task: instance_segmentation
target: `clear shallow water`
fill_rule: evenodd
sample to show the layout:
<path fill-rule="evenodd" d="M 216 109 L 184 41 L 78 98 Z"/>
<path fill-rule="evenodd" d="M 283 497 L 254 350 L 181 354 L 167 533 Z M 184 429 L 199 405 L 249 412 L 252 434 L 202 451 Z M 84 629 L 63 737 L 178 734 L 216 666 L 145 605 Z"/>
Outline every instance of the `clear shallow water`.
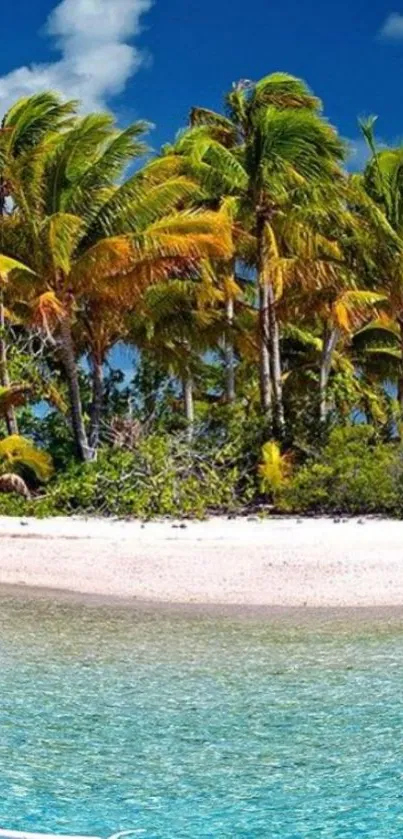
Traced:
<path fill-rule="evenodd" d="M 0 825 L 16 829 L 89 833 L 107 836 L 115 830 L 136 827 L 137 835 L 153 839 L 260 837 L 275 839 L 403 837 L 403 618 L 320 617 L 224 617 L 130 611 L 122 608 L 49 603 L 1 596 L 0 609 Z"/>

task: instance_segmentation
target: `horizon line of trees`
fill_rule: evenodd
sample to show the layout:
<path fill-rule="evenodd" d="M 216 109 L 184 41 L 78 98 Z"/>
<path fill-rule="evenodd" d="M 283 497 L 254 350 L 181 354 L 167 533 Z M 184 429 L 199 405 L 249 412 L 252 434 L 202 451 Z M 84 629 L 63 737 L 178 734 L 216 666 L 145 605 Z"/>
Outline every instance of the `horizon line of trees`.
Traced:
<path fill-rule="evenodd" d="M 360 123 L 369 148 L 369 161 L 362 173 L 346 172 L 347 146 L 322 114 L 322 105 L 302 80 L 276 72 L 255 83 L 240 81 L 225 98 L 222 114 L 194 106 L 187 127 L 157 155 L 151 156 L 143 139 L 149 126 L 141 120 L 121 130 L 109 113 L 79 115 L 77 102 L 67 102 L 49 91 L 18 101 L 5 115 L 0 128 L 0 411 L 8 437 L 18 439 L 20 405 L 41 400 L 63 418 L 80 461 L 94 460 L 100 445 L 107 440 L 105 418 L 108 412 L 105 370 L 112 349 L 121 342 L 137 349 L 156 381 L 178 382 L 189 443 L 199 416 L 205 418 L 212 404 L 239 405 L 259 416 L 263 437 L 287 448 L 312 434 L 323 435 L 332 423 L 362 418 L 389 433 L 395 434 L 403 417 L 403 148 L 377 148 L 373 118 Z M 82 360 L 87 359 L 91 394 L 83 384 Z M 170 410 L 177 410 L 177 398 L 170 392 Z"/>

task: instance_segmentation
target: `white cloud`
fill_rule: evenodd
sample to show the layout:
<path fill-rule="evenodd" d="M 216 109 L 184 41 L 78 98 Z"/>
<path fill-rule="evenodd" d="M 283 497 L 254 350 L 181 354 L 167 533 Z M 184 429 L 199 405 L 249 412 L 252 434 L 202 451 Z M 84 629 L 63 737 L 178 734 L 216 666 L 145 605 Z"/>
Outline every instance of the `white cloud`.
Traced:
<path fill-rule="evenodd" d="M 54 41 L 54 45 L 61 55 L 60 59 L 53 62 L 20 67 L 0 78 L 0 99 L 2 111 L 20 97 L 48 89 L 58 90 L 66 97 L 81 99 L 85 110 L 102 109 L 108 99 L 123 91 L 128 80 L 137 71 L 144 59 L 142 53 L 129 41 L 141 32 L 140 18 L 150 8 L 153 0 L 63 0 L 52 11 L 46 23 L 46 32 Z"/>
<path fill-rule="evenodd" d="M 395 12 L 390 14 L 386 19 L 380 31 L 380 36 L 385 39 L 398 40 L 403 40 L 403 14 Z"/>
<path fill-rule="evenodd" d="M 359 137 L 349 141 L 349 153 L 347 161 L 347 169 L 353 172 L 362 170 L 370 159 L 371 153 L 367 143 L 363 137 Z"/>

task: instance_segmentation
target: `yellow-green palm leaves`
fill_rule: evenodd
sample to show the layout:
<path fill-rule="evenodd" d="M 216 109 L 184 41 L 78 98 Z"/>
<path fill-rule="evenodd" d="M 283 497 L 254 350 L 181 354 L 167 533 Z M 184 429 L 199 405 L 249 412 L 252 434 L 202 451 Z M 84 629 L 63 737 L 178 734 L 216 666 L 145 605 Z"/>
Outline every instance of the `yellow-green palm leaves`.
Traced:
<path fill-rule="evenodd" d="M 53 473 L 53 466 L 51 457 L 45 452 L 38 449 L 28 440 L 16 435 L 0 440 L 0 469 L 2 473 L 18 472 L 21 470 L 30 472 L 35 476 L 37 480 L 43 482 L 49 479 Z"/>
<path fill-rule="evenodd" d="M 260 479 L 261 491 L 264 493 L 271 493 L 275 498 L 285 486 L 291 473 L 292 462 L 289 454 L 282 454 L 279 446 L 277 442 L 273 440 L 264 444 L 262 448 L 262 459 L 258 468 L 258 472 Z"/>
<path fill-rule="evenodd" d="M 146 150 L 142 138 L 146 123 L 137 123 L 120 132 L 109 114 L 76 115 L 74 103 L 64 104 L 51 94 L 23 100 L 6 116 L 0 144 L 0 177 L 7 186 L 12 204 L 9 212 L 3 212 L 0 222 L 0 252 L 29 266 L 33 273 L 28 282 L 24 272 L 14 271 L 14 280 L 37 320 L 45 312 L 43 324 L 46 331 L 54 330 L 69 389 L 72 422 L 78 454 L 84 459 L 91 458 L 80 395 L 76 350 L 71 329 L 97 296 L 113 296 L 114 285 L 126 283 L 126 308 L 130 308 L 130 288 L 136 300 L 137 290 L 168 276 L 171 271 L 192 268 L 202 259 L 229 257 L 232 246 L 227 219 L 219 214 L 194 211 L 192 200 L 201 188 L 189 178 L 175 172 L 168 176 L 156 164 L 125 178 L 126 168 Z"/>
<path fill-rule="evenodd" d="M 282 389 L 281 327 L 278 320 L 277 301 L 285 269 L 281 258 L 295 256 L 288 251 L 282 252 L 278 227 L 283 218 L 305 204 L 307 192 L 321 192 L 322 207 L 326 202 L 326 189 L 333 190 L 335 181 L 342 180 L 340 166 L 345 154 L 344 145 L 335 131 L 320 115 L 321 104 L 301 80 L 282 73 L 275 73 L 255 83 L 239 83 L 227 97 L 229 119 L 202 109 L 193 109 L 191 116 L 192 127 L 189 132 L 180 138 L 177 148 L 186 158 L 190 169 L 211 196 L 233 195 L 237 205 L 235 224 L 249 235 L 248 260 L 253 264 L 257 274 L 259 301 L 260 384 L 262 408 L 269 426 L 284 434 L 285 422 Z"/>

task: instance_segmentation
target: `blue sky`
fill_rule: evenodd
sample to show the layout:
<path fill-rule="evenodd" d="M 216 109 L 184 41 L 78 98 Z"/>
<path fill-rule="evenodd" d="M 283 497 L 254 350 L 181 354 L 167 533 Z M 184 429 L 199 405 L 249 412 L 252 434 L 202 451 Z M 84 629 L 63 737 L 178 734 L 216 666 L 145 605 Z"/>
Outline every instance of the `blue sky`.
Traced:
<path fill-rule="evenodd" d="M 0 99 L 2 109 L 17 96 L 45 87 L 59 87 L 69 96 L 81 95 L 87 109 L 106 105 L 115 111 L 123 123 L 140 115 L 157 125 L 150 141 L 155 148 L 173 137 L 177 129 L 185 123 L 190 106 L 195 103 L 218 109 L 227 88 L 238 78 L 256 79 L 274 70 L 284 70 L 304 77 L 325 103 L 325 112 L 346 137 L 357 140 L 357 116 L 374 112 L 379 115 L 378 135 L 388 143 L 403 137 L 401 82 L 403 75 L 403 1 L 394 0 L 222 0 L 63 0 L 14 0 L 2 9 L 2 49 L 0 53 Z M 357 143 L 357 161 L 363 150 Z"/>

